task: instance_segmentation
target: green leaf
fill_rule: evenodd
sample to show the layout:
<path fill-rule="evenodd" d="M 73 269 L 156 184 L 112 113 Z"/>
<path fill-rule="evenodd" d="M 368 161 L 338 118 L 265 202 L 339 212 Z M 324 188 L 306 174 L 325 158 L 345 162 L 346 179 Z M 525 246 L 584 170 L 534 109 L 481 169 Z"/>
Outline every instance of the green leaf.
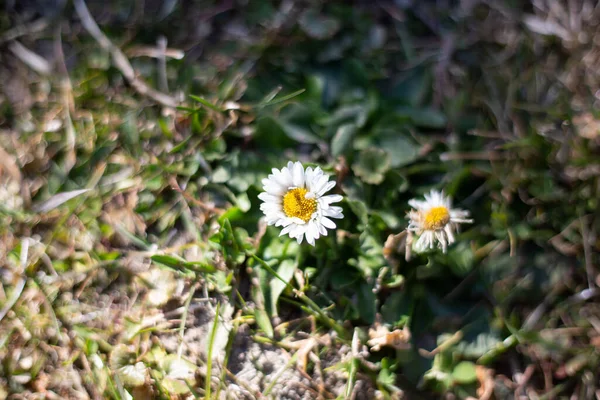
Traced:
<path fill-rule="evenodd" d="M 263 259 L 267 261 L 274 259 L 281 259 L 289 257 L 295 257 L 297 254 L 301 246 L 296 241 L 280 240 L 275 240 L 278 236 L 279 230 L 281 228 L 276 228 L 272 227 L 274 228 L 270 228 L 270 232 L 272 239 L 264 242 L 268 243 L 264 249 L 263 254 Z"/>
<path fill-rule="evenodd" d="M 435 129 L 441 129 L 445 127 L 447 123 L 447 119 L 444 113 L 439 110 L 432 108 L 398 107 L 396 111 L 397 116 L 409 118 L 415 126 L 419 127 Z"/>
<path fill-rule="evenodd" d="M 145 382 L 147 372 L 147 368 L 143 362 L 138 362 L 133 365 L 128 365 L 120 368 L 116 371 L 124 384 L 130 386 L 135 387 L 143 385 Z"/>
<path fill-rule="evenodd" d="M 236 197 L 236 201 L 238 208 L 239 206 L 240 211 L 245 212 L 249 211 L 251 207 L 251 203 L 247 193 L 242 193 Z"/>
<path fill-rule="evenodd" d="M 289 122 L 279 121 L 279 123 L 285 134 L 290 138 L 300 143 L 306 143 L 311 144 L 318 143 L 322 140 L 312 132 L 308 127 L 298 124 Z"/>
<path fill-rule="evenodd" d="M 331 152 L 333 156 L 337 156 L 344 153 L 350 146 L 354 137 L 357 132 L 357 127 L 353 124 L 345 124 L 338 127 L 338 128 L 332 140 L 331 145 Z"/>
<path fill-rule="evenodd" d="M 357 126 L 355 127 L 362 128 L 365 124 L 371 111 L 368 103 L 361 103 L 357 104 L 349 104 L 338 107 L 333 114 L 317 120 L 320 124 L 333 128 L 346 124 L 353 124 Z"/>
<path fill-rule="evenodd" d="M 432 82 L 431 72 L 425 68 L 416 68 L 404 76 L 403 79 L 393 84 L 389 85 L 388 92 L 392 99 L 402 102 L 404 104 L 415 106 L 423 103 L 431 92 Z"/>
<path fill-rule="evenodd" d="M 399 292 L 395 292 L 388 297 L 381 308 L 381 313 L 384 321 L 395 326 L 404 325 L 409 319 L 413 301 L 411 297 L 407 295 L 404 291 Z"/>
<path fill-rule="evenodd" d="M 171 298 L 176 289 L 177 283 L 172 271 L 155 267 L 151 267 L 149 271 L 140 274 L 141 278 L 150 285 L 150 286 L 146 300 L 151 306 L 157 307 L 166 304 Z"/>
<path fill-rule="evenodd" d="M 454 352 L 466 358 L 477 358 L 481 357 L 489 351 L 496 347 L 501 341 L 501 340 L 497 334 L 493 332 L 481 332 L 475 336 L 472 340 L 466 338 L 456 345 Z"/>
<path fill-rule="evenodd" d="M 271 311 L 275 317 L 277 314 L 277 303 L 280 296 L 286 287 L 286 284 L 275 277 L 273 277 L 270 282 L 270 291 Z M 278 275 L 289 283 L 292 279 L 297 268 L 297 264 L 294 260 L 286 259 L 281 262 L 277 271 Z"/>
<path fill-rule="evenodd" d="M 360 236 L 360 251 L 356 265 L 362 272 L 365 277 L 373 276 L 380 268 L 387 264 L 382 254 L 383 250 L 381 240 L 374 234 L 370 228 L 366 228 Z"/>
<path fill-rule="evenodd" d="M 122 343 L 113 348 L 110 354 L 109 364 L 112 369 L 117 369 L 121 367 L 135 363 L 137 357 L 135 353 L 129 350 L 128 346 Z"/>
<path fill-rule="evenodd" d="M 377 301 L 375 294 L 374 295 L 372 286 L 365 282 L 363 282 L 360 287 L 358 294 L 358 307 L 361 318 L 366 324 L 372 324 L 375 320 Z"/>
<path fill-rule="evenodd" d="M 467 242 L 460 242 L 454 247 L 452 247 L 448 253 L 449 266 L 456 275 L 460 277 L 464 277 L 473 269 L 475 257 L 473 251 Z"/>
<path fill-rule="evenodd" d="M 339 20 L 329 17 L 328 17 L 314 9 L 308 9 L 302 13 L 298 21 L 300 27 L 309 37 L 321 40 L 331 38 L 341 27 Z"/>
<path fill-rule="evenodd" d="M 267 336 L 267 337 L 272 338 L 274 334 L 273 328 L 269 317 L 264 309 L 256 309 L 254 314 L 256 322 L 261 329 Z"/>
<path fill-rule="evenodd" d="M 195 261 L 193 262 L 189 262 L 173 256 L 167 255 L 153 255 L 150 259 L 156 263 L 161 264 L 174 269 L 185 272 L 185 271 L 190 270 L 198 272 L 205 272 L 210 273 L 216 271 L 215 267 L 204 262 Z"/>
<path fill-rule="evenodd" d="M 185 261 L 175 257 L 167 255 L 152 255 L 151 260 L 157 263 L 162 264 L 169 267 L 177 269 L 181 267 L 185 262 Z"/>
<path fill-rule="evenodd" d="M 394 168 L 400 167 L 411 163 L 417 159 L 419 155 L 419 148 L 412 138 L 408 136 L 409 133 L 403 130 L 399 131 L 397 129 L 385 128 L 376 130 L 375 134 L 377 146 L 388 152 L 391 158 L 390 163 L 391 167 Z"/>
<path fill-rule="evenodd" d="M 139 139 L 138 122 L 136 114 L 133 112 L 129 112 L 124 115 L 124 120 L 119 129 L 123 138 L 123 142 L 129 152 L 135 154 L 140 150 Z"/>
<path fill-rule="evenodd" d="M 182 394 L 189 393 L 189 388 L 185 381 L 194 378 L 194 374 L 197 367 L 190 362 L 174 354 L 169 354 L 160 360 L 160 365 L 165 374 L 164 378 L 161 382 L 161 384 L 170 394 Z"/>
<path fill-rule="evenodd" d="M 377 148 L 368 148 L 360 152 L 358 159 L 352 166 L 354 173 L 367 183 L 376 185 L 382 183 L 385 177 L 385 173 L 390 169 L 391 164 L 390 155 L 384 150 Z"/>
<path fill-rule="evenodd" d="M 350 208 L 353 212 L 359 219 L 362 224 L 365 225 L 368 223 L 368 211 L 366 206 L 363 201 L 355 200 L 347 200 L 347 202 Z"/>
<path fill-rule="evenodd" d="M 477 378 L 476 373 L 476 368 L 474 363 L 469 361 L 463 361 L 456 365 L 452 372 L 452 376 L 456 382 L 463 384 L 467 384 L 475 382 Z"/>
<path fill-rule="evenodd" d="M 128 346 L 124 344 L 119 344 L 112 349 L 109 361 L 110 368 L 117 373 L 119 378 L 128 386 L 134 387 L 143 385 L 145 383 L 147 367 L 141 362 L 136 362 L 137 355 L 130 350 Z"/>
<path fill-rule="evenodd" d="M 395 384 L 396 376 L 394 373 L 387 368 L 382 368 L 378 375 L 377 380 L 378 384 L 382 384 L 387 386 Z"/>

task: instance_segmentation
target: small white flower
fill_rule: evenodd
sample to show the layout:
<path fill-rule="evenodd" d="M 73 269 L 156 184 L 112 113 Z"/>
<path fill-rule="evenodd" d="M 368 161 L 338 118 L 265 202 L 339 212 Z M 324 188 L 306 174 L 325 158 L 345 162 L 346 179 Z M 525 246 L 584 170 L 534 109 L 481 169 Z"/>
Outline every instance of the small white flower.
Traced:
<path fill-rule="evenodd" d="M 258 196 L 263 202 L 260 207 L 265 214 L 268 225 L 283 226 L 280 236 L 287 234 L 301 243 L 305 235 L 308 243 L 314 246 L 316 241 L 321 235 L 327 236 L 327 228 L 333 229 L 337 226 L 330 218 L 343 218 L 342 208 L 331 204 L 342 200 L 342 195 L 324 195 L 335 186 L 336 181 L 329 181 L 329 176 L 324 174 L 320 167 L 313 168 L 309 167 L 305 170 L 301 163 L 289 161 L 286 167 L 279 170 L 273 167 L 272 174 L 262 180 L 264 192 Z"/>
<path fill-rule="evenodd" d="M 413 208 L 407 215 L 410 220 L 407 230 L 411 233 L 415 233 L 418 237 L 415 246 L 415 251 L 422 252 L 428 249 L 434 249 L 436 241 L 443 252 L 447 252 L 447 247 L 455 241 L 454 232 L 458 230 L 459 223 L 472 223 L 473 219 L 467 219 L 470 212 L 459 209 L 452 209 L 450 197 L 446 196 L 441 192 L 431 190 L 429 194 L 425 194 L 425 201 L 413 199 L 409 201 L 409 205 Z"/>

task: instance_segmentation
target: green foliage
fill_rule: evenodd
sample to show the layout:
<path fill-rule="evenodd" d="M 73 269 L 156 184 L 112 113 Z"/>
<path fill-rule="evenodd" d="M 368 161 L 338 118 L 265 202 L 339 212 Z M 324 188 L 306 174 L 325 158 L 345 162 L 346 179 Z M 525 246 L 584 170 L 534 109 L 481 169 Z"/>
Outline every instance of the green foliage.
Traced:
<path fill-rule="evenodd" d="M 361 178 L 366 183 L 376 185 L 382 183 L 385 177 L 385 174 L 389 169 L 391 165 L 391 160 L 389 155 L 385 150 L 376 148 L 368 148 L 361 151 L 358 156 L 358 160 L 353 164 L 352 168 L 355 174 Z"/>

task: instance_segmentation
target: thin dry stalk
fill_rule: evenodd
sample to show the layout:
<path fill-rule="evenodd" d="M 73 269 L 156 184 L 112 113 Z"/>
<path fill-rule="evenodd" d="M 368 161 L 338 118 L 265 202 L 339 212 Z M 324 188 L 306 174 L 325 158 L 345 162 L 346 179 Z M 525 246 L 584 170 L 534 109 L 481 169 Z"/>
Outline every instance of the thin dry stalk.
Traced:
<path fill-rule="evenodd" d="M 84 0 L 75 0 L 74 5 L 77 13 L 85 29 L 90 33 L 103 49 L 107 51 L 111 54 L 114 65 L 123 75 L 134 89 L 141 95 L 148 97 L 164 106 L 174 108 L 179 104 L 173 97 L 149 87 L 146 83 L 136 76 L 135 71 L 127 58 L 122 51 L 111 42 L 108 38 L 100 29 L 88 10 Z"/>

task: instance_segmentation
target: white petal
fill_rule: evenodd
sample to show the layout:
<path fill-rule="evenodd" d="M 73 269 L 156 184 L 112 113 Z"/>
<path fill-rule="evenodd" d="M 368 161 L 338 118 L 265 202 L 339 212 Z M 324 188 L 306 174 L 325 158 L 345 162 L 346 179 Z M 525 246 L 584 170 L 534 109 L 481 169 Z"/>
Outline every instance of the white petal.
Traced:
<path fill-rule="evenodd" d="M 290 225 L 294 225 L 294 221 L 290 218 L 284 215 L 282 225 L 280 226 L 286 227 Z"/>
<path fill-rule="evenodd" d="M 435 235 L 442 249 L 442 253 L 446 253 L 447 249 L 447 245 L 448 245 L 444 231 L 436 231 Z"/>
<path fill-rule="evenodd" d="M 455 239 L 454 235 L 452 231 L 452 228 L 450 224 L 448 224 L 444 227 L 444 231 L 446 235 L 448 240 L 448 244 L 450 244 L 454 243 Z"/>
<path fill-rule="evenodd" d="M 296 237 L 300 235 L 303 235 L 305 231 L 305 226 L 301 225 L 293 224 L 293 227 L 290 232 L 290 237 Z"/>
<path fill-rule="evenodd" d="M 305 234 L 307 243 L 308 243 L 313 246 L 315 245 L 315 235 L 314 237 L 313 232 L 310 228 L 309 230 L 307 230 Z"/>
<path fill-rule="evenodd" d="M 261 211 L 266 215 L 279 215 L 283 214 L 282 211 L 281 207 L 282 206 L 269 203 L 264 203 L 260 205 L 260 207 Z"/>
<path fill-rule="evenodd" d="M 282 203 L 282 198 L 279 196 L 275 196 L 266 192 L 263 192 L 258 195 L 259 196 L 257 197 L 265 202 Z"/>
<path fill-rule="evenodd" d="M 321 200 L 327 204 L 329 204 L 341 201 L 342 199 L 343 201 L 343 196 L 339 195 L 335 194 L 337 195 L 331 195 L 323 196 L 319 199 Z"/>
<path fill-rule="evenodd" d="M 323 174 L 324 175 L 320 175 L 315 181 L 315 182 L 313 190 L 314 191 L 317 193 L 326 185 L 329 180 L 329 178 L 328 176 Z"/>
<path fill-rule="evenodd" d="M 322 195 L 330 190 L 334 187 L 335 187 L 336 183 L 335 181 L 329 181 L 317 192 L 318 196 L 322 196 Z"/>
<path fill-rule="evenodd" d="M 282 186 L 276 183 L 275 184 L 271 184 L 263 186 L 263 190 L 269 194 L 279 197 L 283 196 L 283 194 L 287 191 L 287 187 Z"/>
<path fill-rule="evenodd" d="M 261 181 L 263 185 L 267 185 L 271 184 L 272 180 L 268 178 L 263 178 Z"/>
<path fill-rule="evenodd" d="M 296 162 L 293 167 L 292 174 L 292 178 L 293 186 L 298 187 L 304 187 L 305 180 L 304 173 L 304 169 L 301 163 L 300 162 Z"/>
<path fill-rule="evenodd" d="M 284 168 L 285 169 L 281 172 L 277 171 L 278 172 L 273 174 L 273 179 L 280 185 L 287 188 L 291 186 L 293 186 L 292 178 L 290 174 L 288 169 Z"/>
<path fill-rule="evenodd" d="M 279 235 L 280 236 L 287 234 L 294 228 L 294 225 L 291 224 L 282 229 Z"/>
<path fill-rule="evenodd" d="M 322 219 L 321 217 L 320 223 L 327 228 L 331 229 L 335 229 L 336 228 L 336 224 L 331 220 L 329 218 L 323 217 Z"/>
<path fill-rule="evenodd" d="M 313 167 L 307 167 L 305 171 L 305 186 L 310 192 L 309 183 L 313 181 L 314 172 L 312 168 Z"/>
<path fill-rule="evenodd" d="M 343 209 L 341 207 L 335 206 L 330 206 L 329 208 L 322 210 L 322 215 L 328 217 L 335 218 L 339 219 L 344 217 L 342 213 Z"/>
<path fill-rule="evenodd" d="M 428 208 L 428 206 L 427 202 L 422 201 L 414 199 L 412 199 L 408 201 L 408 204 L 414 209 L 418 210 L 422 210 L 426 208 Z"/>
<path fill-rule="evenodd" d="M 288 162 L 288 166 L 284 167 L 281 169 L 280 178 L 283 182 L 284 180 L 287 188 L 288 187 L 292 185 L 292 170 L 290 164 Z M 292 165 L 293 167 L 293 162 Z"/>
<path fill-rule="evenodd" d="M 319 233 L 323 236 L 327 236 L 327 230 L 325 226 L 321 224 L 318 224 Z"/>
<path fill-rule="evenodd" d="M 317 173 L 318 168 L 314 170 L 313 171 L 311 167 L 308 167 L 305 173 L 305 187 L 306 187 L 308 191 L 313 192 L 314 188 L 314 185 L 320 174 Z"/>

